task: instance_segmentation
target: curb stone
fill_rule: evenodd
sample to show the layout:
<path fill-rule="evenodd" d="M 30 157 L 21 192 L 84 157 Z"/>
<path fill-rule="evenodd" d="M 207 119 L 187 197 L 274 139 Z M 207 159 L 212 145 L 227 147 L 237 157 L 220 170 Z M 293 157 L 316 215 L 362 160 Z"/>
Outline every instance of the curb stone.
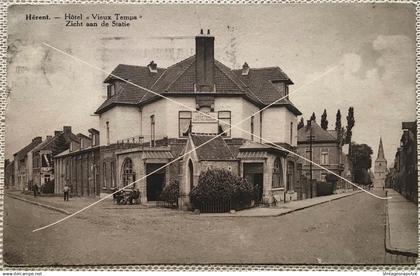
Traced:
<path fill-rule="evenodd" d="M 67 215 L 71 215 L 72 213 L 67 211 L 63 209 L 52 206 L 38 202 L 29 200 L 26 199 L 15 195 L 9 194 L 6 195 L 12 198 L 26 202 L 30 204 L 36 205 L 42 207 L 59 212 Z"/>

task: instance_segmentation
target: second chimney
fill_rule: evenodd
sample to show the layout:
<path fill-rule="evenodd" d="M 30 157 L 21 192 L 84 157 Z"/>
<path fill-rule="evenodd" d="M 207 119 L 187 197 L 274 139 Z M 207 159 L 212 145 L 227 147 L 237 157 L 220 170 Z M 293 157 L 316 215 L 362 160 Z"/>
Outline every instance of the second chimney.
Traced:
<path fill-rule="evenodd" d="M 196 62 L 196 75 L 195 79 L 196 87 L 196 91 L 203 92 L 210 92 L 214 90 L 214 37 L 210 35 L 210 30 L 207 30 L 207 35 L 203 35 L 203 31 L 202 29 L 200 35 L 196 36 L 196 52 L 195 56 Z"/>

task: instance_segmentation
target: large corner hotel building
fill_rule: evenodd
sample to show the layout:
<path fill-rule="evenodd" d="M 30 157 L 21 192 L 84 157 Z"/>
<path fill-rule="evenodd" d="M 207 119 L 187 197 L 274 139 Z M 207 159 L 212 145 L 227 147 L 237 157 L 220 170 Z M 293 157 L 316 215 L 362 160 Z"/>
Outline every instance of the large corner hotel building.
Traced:
<path fill-rule="evenodd" d="M 180 202 L 184 208 L 189 206 L 189 194 L 193 186 L 197 185 L 198 177 L 202 171 L 211 168 L 224 168 L 242 176 L 255 185 L 261 188 L 261 196 L 266 202 L 290 200 L 296 199 L 295 184 L 297 180 L 297 159 L 284 151 L 266 144 L 249 134 L 252 133 L 290 150 L 296 151 L 297 141 L 297 116 L 302 114 L 287 97 L 240 124 L 239 127 L 249 133 L 233 128 L 218 138 L 200 147 L 204 143 L 228 128 L 230 124 L 234 125 L 282 97 L 287 96 L 289 88 L 293 83 L 287 75 L 278 67 L 250 68 L 246 62 L 240 70 L 232 70 L 214 58 L 214 37 L 201 31 L 195 38 L 195 55 L 166 68 L 160 68 L 153 62 L 146 66 L 118 65 L 105 80 L 107 87 L 107 98 L 96 111 L 100 121 L 100 156 L 96 169 L 98 192 L 109 192 L 115 187 L 121 187 L 141 178 L 187 152 L 193 152 L 135 184 L 140 189 L 142 202 L 157 200 L 162 189 L 172 179 L 179 179 L 181 195 Z M 60 192 L 65 181 L 72 185 L 71 178 L 62 175 L 56 176 L 56 192 Z M 144 88 L 183 104 L 182 106 L 163 98 L 140 87 Z M 220 120 L 215 120 L 205 116 L 199 112 L 204 112 Z M 138 87 L 121 80 L 121 79 L 137 84 Z M 57 163 L 63 167 L 68 164 Z"/>

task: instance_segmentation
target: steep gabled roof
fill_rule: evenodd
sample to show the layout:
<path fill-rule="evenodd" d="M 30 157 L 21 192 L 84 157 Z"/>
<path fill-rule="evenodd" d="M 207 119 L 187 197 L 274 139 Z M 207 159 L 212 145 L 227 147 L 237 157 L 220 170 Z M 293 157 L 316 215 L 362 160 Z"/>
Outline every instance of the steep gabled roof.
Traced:
<path fill-rule="evenodd" d="M 143 97 L 148 92 L 144 89 L 140 87 L 144 87 L 149 89 L 162 74 L 166 70 L 162 68 L 157 68 L 157 73 L 151 73 L 147 66 L 137 66 L 131 65 L 119 64 L 103 82 L 108 83 L 114 80 L 120 80 L 122 79 L 131 82 L 131 83 L 124 82 L 114 96 L 108 99 L 97 109 L 95 113 L 99 114 L 107 110 L 116 105 L 137 105 Z M 138 85 L 136 86 L 130 83 Z"/>
<path fill-rule="evenodd" d="M 309 139 L 308 138 L 311 132 L 311 127 L 312 129 L 312 134 L 313 136 L 312 141 L 315 142 L 333 142 L 338 143 L 337 138 L 337 137 L 332 135 L 329 131 L 322 129 L 315 121 L 311 121 L 311 126 L 307 125 L 303 127 L 298 130 L 298 143 L 309 143 Z"/>
<path fill-rule="evenodd" d="M 197 156 L 199 160 L 235 160 L 235 158 L 228 146 L 221 136 L 216 137 L 213 135 L 207 135 L 191 134 L 190 136 L 196 149 Z"/>
<path fill-rule="evenodd" d="M 16 160 L 20 160 L 24 158 L 27 154 L 29 152 L 42 143 L 42 140 L 39 136 L 39 139 L 36 139 L 32 140 L 32 142 L 23 148 L 19 151 L 14 154 L 14 156 Z"/>
<path fill-rule="evenodd" d="M 249 68 L 248 74 L 244 75 L 242 73 L 242 69 L 233 70 L 237 77 L 241 79 L 242 82 L 246 84 L 253 93 L 263 104 L 267 105 L 271 104 L 276 101 L 278 101 L 273 105 L 280 106 L 286 106 L 291 111 L 297 115 L 301 115 L 300 111 L 296 108 L 288 98 L 285 98 L 279 101 L 277 100 L 284 97 L 284 92 L 277 89 L 273 83 L 277 81 L 283 82 L 287 84 L 293 84 L 290 78 L 278 67 L 267 67 L 265 68 Z"/>
<path fill-rule="evenodd" d="M 69 146 L 71 141 L 74 141 L 79 143 L 79 138 L 75 135 L 72 133 L 68 133 L 62 132 L 58 135 L 56 135 L 50 138 L 49 138 L 32 150 L 34 151 L 34 152 L 42 150 L 51 150 L 52 154 L 55 155 L 62 152 L 64 150 L 68 149 Z"/>
<path fill-rule="evenodd" d="M 116 105 L 138 105 L 158 98 L 158 94 L 168 94 L 175 93 L 178 95 L 184 93 L 190 95 L 195 93 L 194 89 L 196 69 L 196 61 L 195 54 L 165 69 L 159 68 L 157 73 L 151 74 L 148 67 L 124 65 L 118 65 L 112 74 L 129 81 L 142 87 L 137 87 L 129 83 L 124 83 L 114 96 L 108 99 L 96 110 L 95 114 L 100 114 L 112 107 Z M 278 67 L 271 67 L 255 69 L 251 68 L 246 76 L 242 75 L 242 70 L 233 70 L 216 60 L 214 62 L 214 71 L 215 95 L 239 95 L 244 97 L 258 105 L 265 106 L 274 102 L 285 95 L 273 85 L 273 81 L 279 81 L 289 84 L 293 84 L 289 77 Z M 301 115 L 300 111 L 293 105 L 289 99 L 285 98 L 280 101 L 275 103 L 275 106 L 284 106 L 297 115 Z M 104 82 L 109 82 L 116 77 L 109 76 Z M 146 90 L 148 89 L 155 93 Z"/>

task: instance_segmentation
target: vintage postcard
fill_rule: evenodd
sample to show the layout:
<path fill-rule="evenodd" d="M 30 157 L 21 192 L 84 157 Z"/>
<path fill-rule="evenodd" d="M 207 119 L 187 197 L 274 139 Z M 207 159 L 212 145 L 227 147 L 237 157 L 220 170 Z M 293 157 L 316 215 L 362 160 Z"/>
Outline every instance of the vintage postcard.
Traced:
<path fill-rule="evenodd" d="M 5 120 L 3 259 L 5 268 L 24 267 L 138 265 L 160 264 L 167 265 L 347 265 L 366 266 L 399 265 L 403 268 L 414 269 L 418 254 L 418 220 L 416 90 L 416 4 L 401 1 L 397 3 L 367 3 L 210 5 L 82 4 L 9 4 L 7 11 L 7 101 Z"/>

